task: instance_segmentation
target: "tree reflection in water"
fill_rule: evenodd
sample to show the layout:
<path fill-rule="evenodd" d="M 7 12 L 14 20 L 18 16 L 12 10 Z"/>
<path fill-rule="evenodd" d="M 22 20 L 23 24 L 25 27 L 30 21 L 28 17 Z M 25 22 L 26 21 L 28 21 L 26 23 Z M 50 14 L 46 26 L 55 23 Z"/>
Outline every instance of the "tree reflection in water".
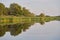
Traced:
<path fill-rule="evenodd" d="M 21 24 L 17 24 L 9 25 L 0 25 L 0 37 L 3 36 L 4 36 L 5 32 L 9 31 L 11 35 L 14 35 L 15 36 L 23 32 L 23 31 L 27 31 L 25 30 L 29 29 L 29 27 L 33 24 L 35 23 L 19 23 Z"/>

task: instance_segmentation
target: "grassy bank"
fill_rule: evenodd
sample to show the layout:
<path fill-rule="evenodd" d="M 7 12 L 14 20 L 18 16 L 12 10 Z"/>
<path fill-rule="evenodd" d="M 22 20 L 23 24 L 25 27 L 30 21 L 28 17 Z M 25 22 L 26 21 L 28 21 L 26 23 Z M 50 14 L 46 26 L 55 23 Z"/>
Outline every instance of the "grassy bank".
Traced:
<path fill-rule="evenodd" d="M 3 24 L 11 24 L 20 23 L 27 22 L 25 23 L 32 22 L 47 22 L 55 20 L 60 20 L 60 17 L 30 17 L 18 16 L 0 16 L 0 25 Z"/>

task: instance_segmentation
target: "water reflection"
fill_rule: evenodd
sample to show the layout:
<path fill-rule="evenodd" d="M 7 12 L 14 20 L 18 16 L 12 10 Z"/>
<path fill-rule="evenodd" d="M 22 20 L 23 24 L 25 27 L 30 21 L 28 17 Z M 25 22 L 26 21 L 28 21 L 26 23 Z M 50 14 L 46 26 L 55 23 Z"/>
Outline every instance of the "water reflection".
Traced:
<path fill-rule="evenodd" d="M 26 23 L 28 22 L 23 23 L 25 22 L 21 23 L 13 24 L 4 25 L 0 25 L 0 37 L 4 36 L 6 32 L 11 32 L 9 33 L 13 36 L 16 36 L 22 33 L 23 32 L 25 32 L 28 28 L 29 30 L 29 26 L 30 28 L 32 24 L 33 25 L 35 23 L 40 23 L 42 25 L 46 23 L 44 22 L 48 22 L 53 21 L 55 20 L 42 20 L 38 21 L 30 22 Z"/>
<path fill-rule="evenodd" d="M 0 25 L 0 37 L 3 36 L 4 36 L 5 32 L 9 31 L 11 35 L 15 36 L 23 32 L 23 31 L 27 31 L 25 30 L 29 29 L 30 26 L 34 24 L 32 23 L 19 23 L 21 24 L 17 24 L 9 25 Z"/>

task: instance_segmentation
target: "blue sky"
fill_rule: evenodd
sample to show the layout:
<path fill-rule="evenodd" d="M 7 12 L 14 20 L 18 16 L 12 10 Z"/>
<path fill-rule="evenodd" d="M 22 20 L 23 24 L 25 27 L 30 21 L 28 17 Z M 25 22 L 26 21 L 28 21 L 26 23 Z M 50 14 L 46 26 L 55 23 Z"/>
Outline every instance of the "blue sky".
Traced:
<path fill-rule="evenodd" d="M 0 0 L 0 3 L 4 3 L 5 6 L 10 7 L 8 6 L 12 3 L 17 3 L 23 7 L 25 7 L 35 14 L 38 15 L 42 12 L 43 12 L 47 15 L 60 15 L 60 7 L 59 3 L 60 5 L 60 0 Z"/>

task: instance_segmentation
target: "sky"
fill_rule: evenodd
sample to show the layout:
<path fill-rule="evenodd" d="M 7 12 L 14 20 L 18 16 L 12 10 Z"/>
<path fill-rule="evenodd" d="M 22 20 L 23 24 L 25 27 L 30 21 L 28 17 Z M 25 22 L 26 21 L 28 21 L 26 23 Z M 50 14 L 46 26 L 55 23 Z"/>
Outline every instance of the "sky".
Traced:
<path fill-rule="evenodd" d="M 52 15 L 56 16 L 54 15 L 60 15 L 60 7 L 59 3 L 60 5 L 60 0 L 0 0 L 0 3 L 3 3 L 6 7 L 10 7 L 8 6 L 12 3 L 17 3 L 23 7 L 25 7 L 30 11 L 35 14 L 38 15 L 41 13 L 46 13 L 44 14 L 49 15 L 54 16 Z"/>

